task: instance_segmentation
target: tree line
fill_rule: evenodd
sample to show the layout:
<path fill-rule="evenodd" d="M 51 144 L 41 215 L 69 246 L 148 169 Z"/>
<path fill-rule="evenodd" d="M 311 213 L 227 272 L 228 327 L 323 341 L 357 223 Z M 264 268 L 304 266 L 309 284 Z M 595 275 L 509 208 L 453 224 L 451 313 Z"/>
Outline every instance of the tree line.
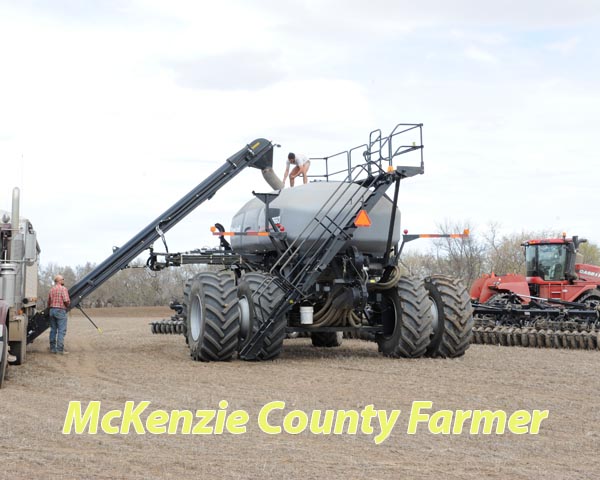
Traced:
<path fill-rule="evenodd" d="M 82 307 L 111 307 L 134 306 L 165 306 L 174 300 L 183 300 L 183 288 L 186 280 L 194 275 L 211 267 L 203 265 L 187 265 L 177 268 L 171 268 L 156 272 L 149 271 L 141 261 L 135 261 L 128 267 L 120 271 L 104 283 L 81 302 Z M 96 264 L 88 263 L 82 266 L 71 267 L 50 263 L 40 268 L 38 279 L 38 297 L 41 303 L 38 307 L 45 307 L 49 290 L 53 284 L 54 277 L 58 274 L 62 275 L 68 288 L 72 286 L 95 268 Z"/>
<path fill-rule="evenodd" d="M 465 239 L 443 238 L 430 241 L 424 239 L 415 241 L 428 243 L 401 255 L 400 264 L 404 271 L 416 276 L 426 276 L 438 273 L 461 278 L 468 288 L 481 274 L 493 272 L 497 274 L 516 273 L 525 274 L 525 261 L 522 243 L 530 239 L 559 238 L 563 233 L 551 230 L 541 231 L 525 231 L 503 235 L 499 233 L 499 226 L 492 224 L 480 233 L 468 222 L 446 222 L 437 226 L 440 233 L 458 233 L 468 229 L 470 233 Z M 214 268 L 204 265 L 190 265 L 153 272 L 146 269 L 141 261 L 136 261 L 129 267 L 121 271 L 108 280 L 82 302 L 83 307 L 157 306 L 168 305 L 172 300 L 183 300 L 183 288 L 186 280 L 199 272 Z M 74 267 L 50 263 L 40 268 L 38 295 L 40 307 L 44 307 L 48 292 L 53 283 L 54 276 L 59 273 L 65 277 L 65 286 L 70 287 L 96 267 L 91 263 Z M 595 243 L 583 243 L 579 250 L 583 257 L 583 263 L 600 265 L 600 249 Z"/>

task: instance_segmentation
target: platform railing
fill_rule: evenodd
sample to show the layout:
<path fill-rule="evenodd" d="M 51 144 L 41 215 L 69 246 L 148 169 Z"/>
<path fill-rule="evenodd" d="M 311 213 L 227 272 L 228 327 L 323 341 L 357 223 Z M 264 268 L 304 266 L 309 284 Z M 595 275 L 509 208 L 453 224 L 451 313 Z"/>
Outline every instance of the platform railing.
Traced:
<path fill-rule="evenodd" d="M 392 166 L 396 157 L 412 152 L 420 152 L 420 163 L 423 164 L 423 149 L 422 124 L 412 124 L 402 123 L 396 125 L 390 134 L 384 136 L 379 128 L 370 133 L 368 143 L 357 146 L 348 150 L 321 157 L 311 157 L 311 169 L 308 178 L 313 181 L 340 181 L 345 182 L 362 180 L 367 177 L 374 175 L 376 171 L 387 170 L 387 166 Z M 359 165 L 364 165 L 364 178 L 357 179 L 353 177 L 353 169 Z"/>

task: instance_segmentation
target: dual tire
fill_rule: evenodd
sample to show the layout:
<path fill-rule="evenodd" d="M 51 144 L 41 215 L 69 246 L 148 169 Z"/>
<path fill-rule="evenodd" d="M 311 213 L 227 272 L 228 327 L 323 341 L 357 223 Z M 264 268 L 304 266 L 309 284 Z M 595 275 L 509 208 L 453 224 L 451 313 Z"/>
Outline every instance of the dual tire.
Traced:
<path fill-rule="evenodd" d="M 381 301 L 374 305 L 381 322 L 383 331 L 376 338 L 379 348 L 383 355 L 395 358 L 416 358 L 424 355 L 429 344 L 432 331 L 431 303 L 424 287 L 423 283 L 408 277 L 402 277 L 395 287 L 385 290 L 381 292 L 382 297 Z"/>
<path fill-rule="evenodd" d="M 447 276 L 435 275 L 422 280 L 405 277 L 401 278 L 396 287 L 382 292 L 382 301 L 375 305 L 381 320 L 383 331 L 376 338 L 380 351 L 386 356 L 398 358 L 417 358 L 422 356 L 448 358 L 462 357 L 469 346 L 473 325 L 473 314 L 468 293 L 460 281 Z"/>
<path fill-rule="evenodd" d="M 284 291 L 272 276 L 263 273 L 251 272 L 245 274 L 238 287 L 238 295 L 240 318 L 240 339 L 239 346 L 240 350 L 248 344 L 252 337 L 270 317 L 272 313 L 279 307 L 284 297 Z M 280 356 L 286 334 L 285 329 L 286 325 L 285 318 L 277 318 L 262 340 L 260 348 L 256 353 L 239 358 L 246 360 L 270 360 Z"/>
<path fill-rule="evenodd" d="M 184 290 L 184 312 L 186 316 L 187 340 L 191 355 L 194 360 L 206 362 L 211 361 L 228 361 L 232 359 L 237 348 L 240 327 L 237 303 L 237 289 L 234 276 L 227 272 L 204 272 L 197 275 L 188 281 Z"/>
<path fill-rule="evenodd" d="M 433 327 L 433 334 L 426 352 L 427 357 L 454 358 L 464 355 L 470 344 L 474 324 L 473 311 L 469 295 L 463 283 L 451 277 L 440 275 L 435 275 L 425 279 L 424 285 L 432 304 L 431 310 Z"/>
<path fill-rule="evenodd" d="M 183 314 L 186 319 L 187 334 L 186 339 L 193 360 L 206 362 L 213 361 L 230 361 L 250 340 L 252 336 L 269 317 L 271 313 L 282 300 L 284 293 L 277 283 L 269 275 L 258 273 L 247 273 L 237 286 L 232 272 L 202 272 L 188 281 L 184 290 L 184 307 Z M 260 349 L 256 354 L 242 358 L 246 360 L 267 360 L 275 358 L 281 353 L 285 332 L 285 322 L 280 320 L 275 322 L 262 341 Z"/>
<path fill-rule="evenodd" d="M 469 346 L 473 325 L 473 315 L 468 293 L 462 283 L 450 277 L 435 275 L 422 281 L 403 276 L 395 287 L 381 292 L 381 300 L 373 305 L 382 324 L 382 332 L 375 336 L 380 350 L 386 356 L 398 358 L 415 358 L 424 356 L 450 358 L 463 356 Z M 237 286 L 233 273 L 227 272 L 204 272 L 193 277 L 186 285 L 184 293 L 184 313 L 186 317 L 187 335 L 186 339 L 193 359 L 199 361 L 229 361 L 250 342 L 253 336 L 280 305 L 284 297 L 284 291 L 273 277 L 262 273 L 247 273 Z M 262 338 L 260 347 L 240 358 L 244 360 L 270 360 L 280 355 L 285 337 L 285 318 L 277 318 Z M 341 336 L 337 332 L 312 334 L 313 345 L 320 347 L 333 347 L 341 345 Z"/>

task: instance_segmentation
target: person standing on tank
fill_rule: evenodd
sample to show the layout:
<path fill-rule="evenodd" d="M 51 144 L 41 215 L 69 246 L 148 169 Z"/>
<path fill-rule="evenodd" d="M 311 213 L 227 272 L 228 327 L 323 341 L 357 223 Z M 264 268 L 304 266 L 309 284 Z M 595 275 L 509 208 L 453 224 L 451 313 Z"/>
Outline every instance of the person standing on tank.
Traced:
<path fill-rule="evenodd" d="M 310 161 L 306 155 L 300 154 L 295 154 L 291 152 L 288 155 L 285 173 L 284 172 L 283 183 L 285 187 L 285 182 L 289 174 L 290 186 L 293 187 L 295 180 L 299 175 L 303 175 L 303 184 L 308 184 L 308 179 L 307 175 L 310 165 Z M 290 173 L 290 165 L 294 163 L 294 167 Z"/>
<path fill-rule="evenodd" d="M 70 299 L 68 291 L 64 284 L 64 277 L 61 275 L 56 275 L 54 279 L 54 285 L 50 290 L 48 297 L 48 302 L 50 325 L 50 349 L 51 353 L 64 354 L 69 353 L 64 350 L 64 340 L 67 328 L 67 309 L 70 304 Z"/>

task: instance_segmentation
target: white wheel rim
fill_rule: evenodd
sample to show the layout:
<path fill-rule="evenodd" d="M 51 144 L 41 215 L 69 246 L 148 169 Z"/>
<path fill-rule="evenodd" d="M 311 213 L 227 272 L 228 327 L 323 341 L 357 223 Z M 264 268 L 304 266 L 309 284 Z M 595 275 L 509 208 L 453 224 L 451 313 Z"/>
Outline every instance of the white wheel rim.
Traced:
<path fill-rule="evenodd" d="M 190 319 L 191 335 L 193 340 L 196 341 L 199 339 L 202 329 L 203 319 L 203 312 L 201 300 L 199 295 L 196 295 L 193 299 L 191 307 L 190 315 Z"/>
<path fill-rule="evenodd" d="M 439 311 L 437 305 L 437 304 L 434 299 L 430 297 L 431 302 L 432 304 L 430 310 L 432 316 L 432 320 L 433 332 L 436 332 L 438 327 L 439 321 Z"/>
<path fill-rule="evenodd" d="M 248 336 L 250 329 L 250 307 L 249 302 L 246 296 L 244 296 L 238 299 L 238 306 L 240 318 L 240 335 L 243 340 Z"/>

